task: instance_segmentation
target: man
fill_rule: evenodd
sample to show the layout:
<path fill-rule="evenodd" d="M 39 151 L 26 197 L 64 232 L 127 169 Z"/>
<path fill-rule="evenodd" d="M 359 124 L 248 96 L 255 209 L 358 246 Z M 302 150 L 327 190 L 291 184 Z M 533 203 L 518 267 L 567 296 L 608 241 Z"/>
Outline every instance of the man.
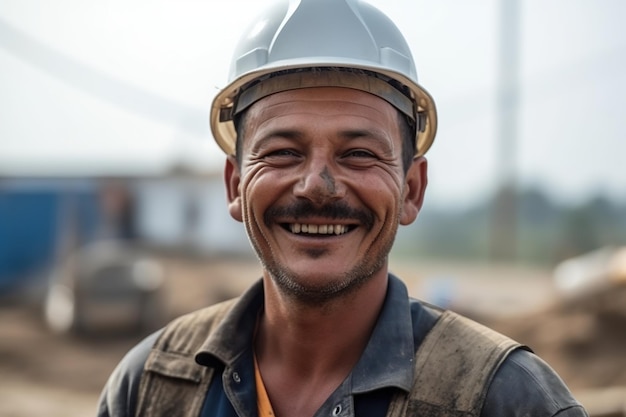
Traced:
<path fill-rule="evenodd" d="M 143 341 L 128 354 L 113 373 L 101 397 L 99 416 L 421 416 L 586 416 L 555 372 L 528 350 L 505 337 L 457 315 L 409 298 L 402 281 L 388 273 L 388 257 L 398 226 L 413 223 L 421 208 L 427 181 L 427 165 L 424 155 L 434 140 L 437 116 L 431 97 L 417 84 L 414 64 L 406 42 L 392 22 L 372 6 L 352 0 L 303 0 L 275 5 L 256 21 L 240 42 L 234 54 L 230 84 L 214 99 L 210 122 L 217 142 L 227 155 L 225 177 L 230 215 L 243 223 L 263 268 L 263 278 L 240 298 L 184 316 Z"/>

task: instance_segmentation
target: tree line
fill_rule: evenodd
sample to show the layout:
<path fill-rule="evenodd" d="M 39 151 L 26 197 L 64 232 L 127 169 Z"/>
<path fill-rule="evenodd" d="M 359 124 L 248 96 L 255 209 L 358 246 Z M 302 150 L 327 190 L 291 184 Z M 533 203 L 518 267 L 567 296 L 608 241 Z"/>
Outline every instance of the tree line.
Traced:
<path fill-rule="evenodd" d="M 513 249 L 508 255 L 494 254 L 493 247 L 502 243 L 494 241 L 494 229 L 504 226 L 494 222 L 497 194 L 468 207 L 461 208 L 449 207 L 430 207 L 426 205 L 415 224 L 399 231 L 394 253 L 399 256 L 409 256 L 433 259 L 442 259 L 508 261 L 523 263 L 552 265 L 564 260 L 602 247 L 626 245 L 626 202 L 619 202 L 600 194 L 579 203 L 560 203 L 551 199 L 546 192 L 538 188 L 530 188 L 513 193 L 510 198 L 515 202 L 507 221 L 514 223 L 504 225 L 507 233 L 506 239 Z"/>

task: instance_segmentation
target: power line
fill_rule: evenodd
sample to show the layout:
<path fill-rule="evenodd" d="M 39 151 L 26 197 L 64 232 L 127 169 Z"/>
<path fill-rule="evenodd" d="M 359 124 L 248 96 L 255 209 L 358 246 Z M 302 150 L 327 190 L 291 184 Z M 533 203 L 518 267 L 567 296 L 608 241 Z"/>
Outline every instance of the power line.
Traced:
<path fill-rule="evenodd" d="M 198 109 L 140 88 L 132 84 L 112 76 L 79 61 L 47 45 L 35 38 L 14 27 L 0 18 L 0 47 L 7 51 L 20 60 L 29 64 L 71 87 L 112 104 L 119 108 L 156 121 L 177 126 L 181 129 L 195 135 L 205 137 L 209 135 L 208 120 L 208 109 Z"/>

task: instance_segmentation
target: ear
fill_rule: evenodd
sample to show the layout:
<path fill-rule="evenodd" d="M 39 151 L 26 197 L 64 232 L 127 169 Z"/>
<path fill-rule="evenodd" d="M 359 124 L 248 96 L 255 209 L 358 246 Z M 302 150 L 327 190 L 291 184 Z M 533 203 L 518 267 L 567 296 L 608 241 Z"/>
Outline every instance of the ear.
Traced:
<path fill-rule="evenodd" d="M 237 161 L 234 156 L 228 156 L 224 168 L 224 178 L 227 192 L 228 206 L 229 212 L 232 218 L 242 223 L 242 213 L 240 189 L 239 190 L 240 182 L 240 170 Z"/>
<path fill-rule="evenodd" d="M 405 182 L 405 187 L 403 199 L 403 205 L 400 220 L 400 224 L 404 225 L 408 225 L 414 222 L 422 206 L 427 183 L 427 160 L 423 157 L 415 157 L 406 175 Z"/>

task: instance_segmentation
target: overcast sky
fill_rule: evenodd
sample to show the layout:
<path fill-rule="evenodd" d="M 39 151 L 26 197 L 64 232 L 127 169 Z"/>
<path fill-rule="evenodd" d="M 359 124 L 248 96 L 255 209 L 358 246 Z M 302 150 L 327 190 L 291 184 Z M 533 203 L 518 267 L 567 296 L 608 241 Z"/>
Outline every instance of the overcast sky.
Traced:
<path fill-rule="evenodd" d="M 243 28 L 266 2 L 255 0 L 54 0 L 0 0 L 0 175 L 156 173 L 182 160 L 204 169 L 221 170 L 223 156 L 212 142 L 208 125 L 208 106 L 219 87 L 226 84 L 231 52 Z M 540 184 L 557 198 L 579 199 L 605 191 L 626 201 L 626 116 L 626 2 L 619 0 L 521 0 L 519 18 L 521 27 L 519 131 L 515 164 L 519 184 Z M 421 84 L 434 96 L 439 112 L 439 132 L 429 156 L 430 174 L 428 198 L 437 203 L 468 202 L 491 191 L 499 181 L 496 98 L 499 27 L 499 2 L 495 0 L 371 0 L 399 24 L 414 53 Z"/>

